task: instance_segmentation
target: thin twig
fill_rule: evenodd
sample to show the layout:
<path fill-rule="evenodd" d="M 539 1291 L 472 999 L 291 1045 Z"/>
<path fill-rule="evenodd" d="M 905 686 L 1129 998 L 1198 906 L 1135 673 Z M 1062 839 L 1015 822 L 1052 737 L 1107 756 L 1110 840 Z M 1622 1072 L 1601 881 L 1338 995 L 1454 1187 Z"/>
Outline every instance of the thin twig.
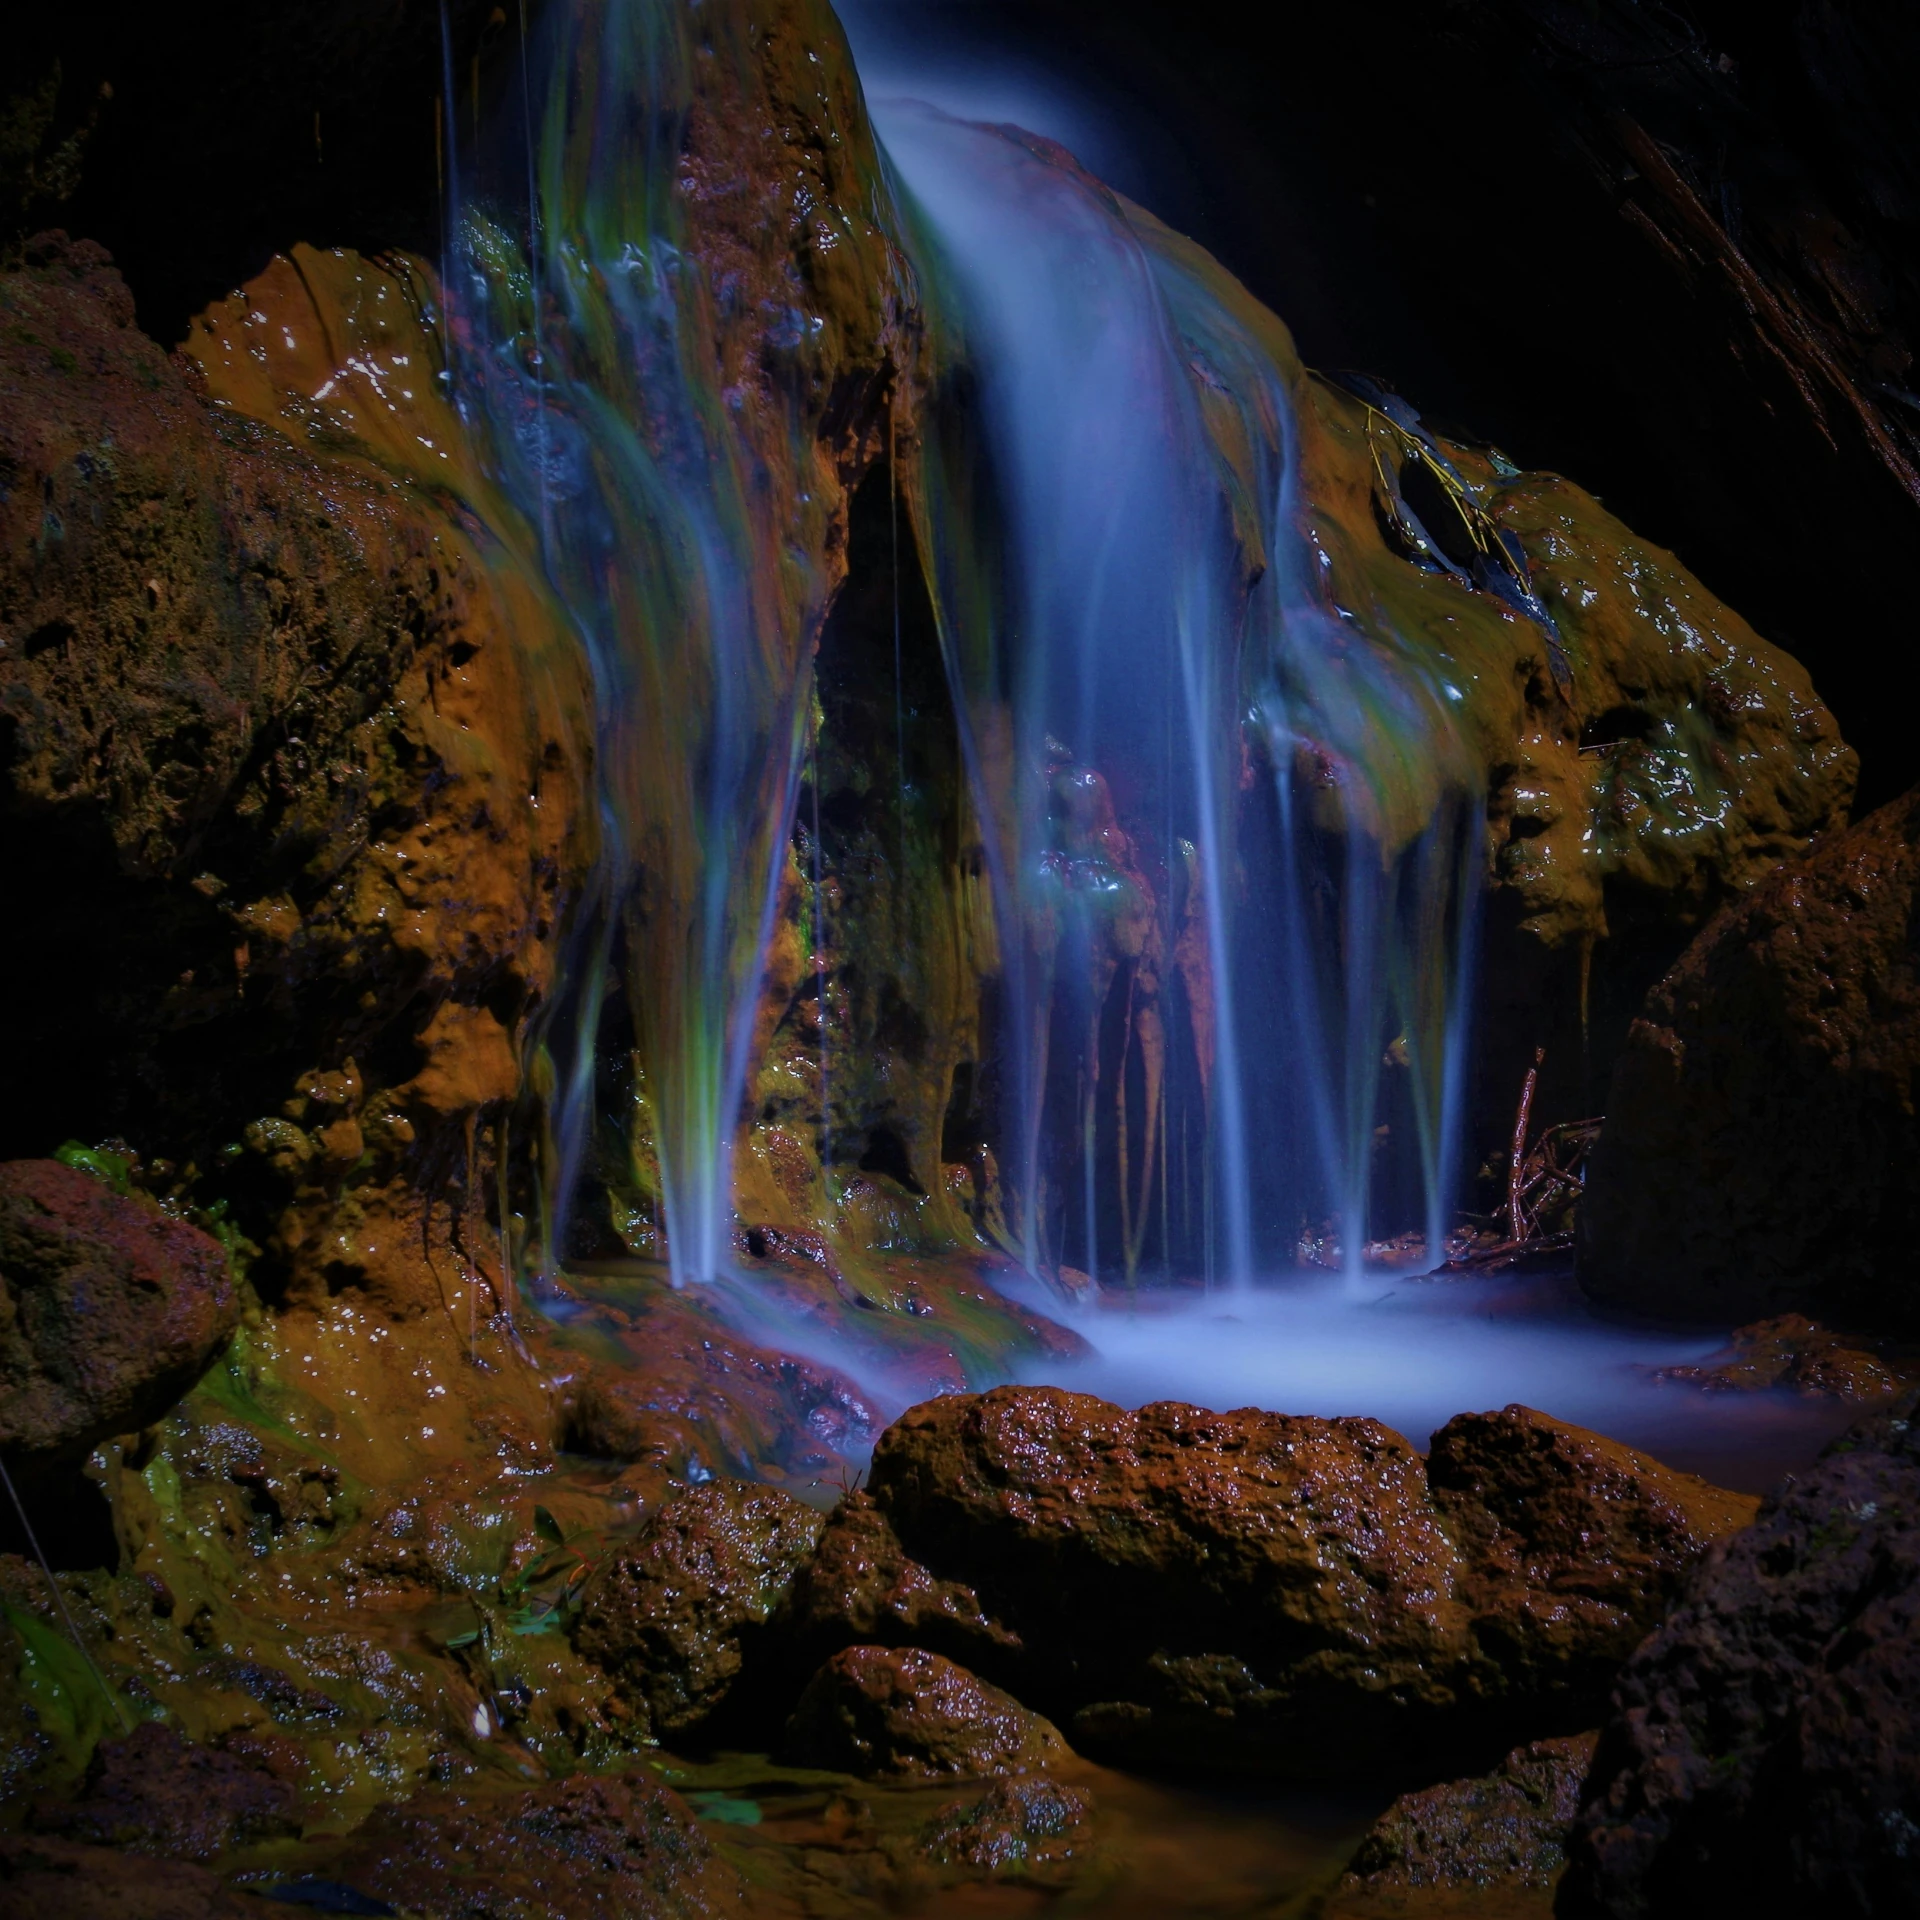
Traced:
<path fill-rule="evenodd" d="M 118 1696 L 110 1689 L 82 1640 L 50 1563 L 39 1541 L 19 1492 L 4 1459 L 0 1457 L 0 1474 L 31 1549 L 40 1566 L 52 1597 L 75 1648 L 120 1724 L 123 1734 L 131 1734 L 132 1725 Z"/>
<path fill-rule="evenodd" d="M 1508 1190 L 1508 1229 L 1510 1239 L 1517 1243 L 1526 1238 L 1523 1205 L 1526 1151 L 1532 1105 L 1537 1085 L 1539 1070 L 1544 1060 L 1544 1047 L 1536 1047 L 1534 1062 L 1526 1074 L 1515 1119 L 1509 1167 Z"/>

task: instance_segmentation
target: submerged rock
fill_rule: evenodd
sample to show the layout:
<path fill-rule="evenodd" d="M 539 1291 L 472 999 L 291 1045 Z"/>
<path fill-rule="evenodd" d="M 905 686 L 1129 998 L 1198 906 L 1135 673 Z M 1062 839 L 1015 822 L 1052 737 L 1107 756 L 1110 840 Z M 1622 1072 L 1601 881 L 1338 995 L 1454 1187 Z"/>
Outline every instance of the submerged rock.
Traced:
<path fill-rule="evenodd" d="M 141 1197 L 121 1196 L 98 1178 L 51 1160 L 0 1165 L 0 1451 L 30 1460 L 83 1456 L 104 1439 L 136 1429 L 161 1416 L 202 1372 L 237 1325 L 238 1306 L 225 1252 L 211 1237 Z"/>
<path fill-rule="evenodd" d="M 1487 1776 L 1454 1781 L 1402 1796 L 1382 1815 L 1359 1846 L 1329 1905 L 1328 1914 L 1360 1920 L 1373 1914 L 1438 1914 L 1453 1911 L 1460 1896 L 1470 1896 L 1474 1912 L 1550 1912 L 1552 1890 L 1566 1865 L 1565 1844 L 1598 1736 L 1590 1734 L 1534 1742 L 1511 1753 Z"/>
<path fill-rule="evenodd" d="M 431 1792 L 376 1813 L 326 1866 L 327 1877 L 430 1920 L 626 1920 L 673 1920 L 707 1913 L 737 1897 L 737 1885 L 678 1796 L 637 1773 L 583 1775 L 521 1791 L 480 1788 Z"/>
<path fill-rule="evenodd" d="M 1678 1578 L 1712 1539 L 1745 1523 L 1753 1504 L 1526 1408 L 1460 1418 L 1441 1433 L 1430 1463 L 1377 1421 L 1213 1412 L 1166 1402 L 1132 1413 L 1087 1396 L 1050 1389 L 1002 1388 L 915 1407 L 883 1435 L 873 1458 L 872 1499 L 929 1575 L 967 1582 L 1022 1647 L 1009 1684 L 1068 1725 L 1077 1745 L 1120 1758 L 1326 1776 L 1425 1772 L 1596 1716 L 1611 1672 L 1664 1608 Z"/>
<path fill-rule="evenodd" d="M 302 1758 L 291 1742 L 246 1744 L 227 1750 L 192 1746 L 160 1722 L 145 1722 L 123 1740 L 103 1741 L 94 1756 L 83 1792 L 70 1801 L 42 1801 L 32 1811 L 33 1830 L 77 1841 L 178 1858 L 212 1861 L 236 1844 L 299 1833 L 293 1777 Z"/>
<path fill-rule="evenodd" d="M 1575 1920 L 1729 1911 L 1752 1915 L 1893 1916 L 1920 1911 L 1920 1427 L 1920 1396 L 1910 1395 L 1831 1445 L 1812 1471 L 1772 1495 L 1756 1524 L 1697 1570 L 1679 1606 L 1622 1671 L 1570 1846 L 1571 1866 L 1559 1911 Z"/>
<path fill-rule="evenodd" d="M 1920 1289 L 1912 1252 L 1920 1233 L 1920 1128 L 1910 1092 L 1920 1060 L 1920 918 L 1920 790 L 1824 841 L 1805 859 L 1782 869 L 1712 922 L 1649 997 L 1616 1068 L 1607 1124 L 1591 1161 L 1580 1227 L 1581 1281 L 1598 1299 L 1656 1313 L 1741 1320 L 1796 1309 L 1903 1327 L 1920 1326 Z"/>
<path fill-rule="evenodd" d="M 843 1651 L 821 1668 L 802 1694 L 787 1730 L 787 1749 L 800 1764 L 842 1769 L 868 1777 L 917 1778 L 950 1775 L 980 1776 L 1037 1770 L 1065 1758 L 1068 1752 L 1056 1728 L 1000 1690 L 939 1655 L 922 1650 L 855 1647 Z"/>
<path fill-rule="evenodd" d="M 1057 1877 L 1081 1861 L 1092 1841 L 1094 1797 L 1045 1777 L 998 1781 L 982 1798 L 950 1802 L 936 1813 L 924 1832 L 925 1851 L 935 1863 L 965 1867 L 995 1876 Z"/>
<path fill-rule="evenodd" d="M 1829 1330 L 1799 1314 L 1785 1314 L 1734 1330 L 1725 1354 L 1694 1364 L 1660 1369 L 1657 1378 L 1687 1383 L 1707 1392 L 1757 1392 L 1777 1388 L 1828 1399 L 1869 1402 L 1889 1398 L 1901 1390 L 1903 1374 L 1860 1340 Z"/>
<path fill-rule="evenodd" d="M 824 1521 L 813 1509 L 778 1489 L 724 1480 L 688 1490 L 664 1505 L 635 1546 L 604 1564 L 584 1587 L 575 1638 L 579 1651 L 600 1665 L 633 1702 L 646 1708 L 656 1733 L 666 1738 L 690 1732 L 723 1708 L 758 1636 L 781 1605 L 796 1573 L 819 1541 Z"/>

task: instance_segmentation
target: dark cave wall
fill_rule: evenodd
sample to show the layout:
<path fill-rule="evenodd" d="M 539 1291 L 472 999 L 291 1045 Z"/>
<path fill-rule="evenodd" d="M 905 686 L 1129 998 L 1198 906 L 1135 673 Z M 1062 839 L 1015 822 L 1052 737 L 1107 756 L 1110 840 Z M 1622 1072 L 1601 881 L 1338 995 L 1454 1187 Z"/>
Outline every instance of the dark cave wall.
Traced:
<path fill-rule="evenodd" d="M 883 11 L 893 34 L 931 37 L 960 62 L 993 51 L 978 84 L 1030 67 L 1063 78 L 1115 183 L 1207 247 L 1290 325 L 1309 365 L 1372 370 L 1449 432 L 1492 439 L 1523 466 L 1570 473 L 1805 663 L 1864 761 L 1860 806 L 1872 807 L 1920 778 L 1920 751 L 1882 683 L 1913 627 L 1905 559 L 1920 531 L 1920 386 L 1910 362 L 1920 323 L 1920 14 L 1887 0 L 1846 7 L 1810 0 L 1668 8 L 1622 0 L 1467 0 L 1249 9 L 1231 0 L 1117 0 L 1094 11 L 1072 0 L 904 1 Z"/>

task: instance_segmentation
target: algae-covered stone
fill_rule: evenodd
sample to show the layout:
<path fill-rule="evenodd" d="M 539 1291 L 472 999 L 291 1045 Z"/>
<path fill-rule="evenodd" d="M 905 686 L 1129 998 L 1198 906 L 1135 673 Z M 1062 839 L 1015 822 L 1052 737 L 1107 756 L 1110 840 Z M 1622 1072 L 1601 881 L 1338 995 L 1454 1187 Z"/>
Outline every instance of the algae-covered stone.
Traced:
<path fill-rule="evenodd" d="M 58 1914 L 61 1920 L 258 1920 L 259 1906 L 255 1897 L 228 1887 L 213 1870 L 191 1862 L 155 1859 L 38 1836 L 0 1833 L 0 1913 L 12 1920 Z"/>
<path fill-rule="evenodd" d="M 237 1324 L 238 1306 L 226 1254 L 213 1238 L 141 1197 L 119 1195 L 102 1181 L 56 1161 L 26 1161 L 0 1166 L 0 1450 L 30 1460 L 83 1456 L 102 1440 L 137 1428 L 161 1416 L 205 1368 Z"/>
<path fill-rule="evenodd" d="M 36 1831 L 72 1840 L 185 1859 L 212 1861 L 237 1844 L 299 1833 L 295 1781 L 304 1757 L 291 1741 L 241 1741 L 223 1748 L 193 1746 L 160 1722 L 144 1722 L 123 1739 L 103 1741 L 93 1757 L 83 1791 L 70 1800 L 44 1800 L 33 1808 L 29 1822 Z"/>
<path fill-rule="evenodd" d="M 987 1613 L 977 1593 L 966 1582 L 938 1576 L 909 1556 L 871 1495 L 857 1490 L 848 1494 L 831 1514 L 817 1550 L 794 1584 L 788 1634 L 802 1653 L 820 1661 L 843 1646 L 861 1643 L 923 1646 L 990 1674 L 1015 1665 L 1020 1649 L 1019 1637 Z"/>
<path fill-rule="evenodd" d="M 779 1489 L 718 1480 L 689 1490 L 664 1505 L 633 1549 L 615 1556 L 590 1579 L 583 1594 L 575 1641 L 580 1651 L 603 1667 L 629 1698 L 646 1707 L 656 1732 L 668 1737 L 695 1729 L 723 1706 L 757 1639 L 783 1603 L 796 1573 L 817 1544 L 824 1523 L 818 1513 Z"/>
<path fill-rule="evenodd" d="M 1068 1756 L 1058 1730 L 1002 1691 L 939 1655 L 918 1649 L 868 1647 L 848 1648 L 828 1662 L 807 1685 L 787 1727 L 786 1748 L 801 1764 L 842 1769 L 868 1777 L 916 1778 L 989 1775 L 1039 1770 Z"/>
<path fill-rule="evenodd" d="M 325 1877 L 429 1920 L 529 1920 L 563 1914 L 567 1920 L 686 1920 L 738 1902 L 738 1885 L 678 1796 L 636 1772 L 614 1775 L 583 1775 L 522 1790 L 477 1783 L 471 1790 L 436 1790 L 376 1813 L 324 1867 Z"/>
<path fill-rule="evenodd" d="M 1047 1777 L 1023 1777 L 996 1782 L 980 1799 L 952 1801 L 938 1810 L 923 1832 L 925 1850 L 934 1861 L 996 1876 L 1059 1879 L 1083 1860 L 1093 1840 L 1094 1796 Z"/>

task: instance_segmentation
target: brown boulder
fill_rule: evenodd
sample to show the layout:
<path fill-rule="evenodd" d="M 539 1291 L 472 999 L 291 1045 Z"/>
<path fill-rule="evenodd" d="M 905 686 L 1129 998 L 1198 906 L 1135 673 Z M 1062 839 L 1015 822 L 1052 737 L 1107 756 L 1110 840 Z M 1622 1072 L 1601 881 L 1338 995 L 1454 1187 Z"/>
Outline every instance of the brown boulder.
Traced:
<path fill-rule="evenodd" d="M 193 1746 L 159 1722 L 144 1722 L 125 1739 L 103 1741 L 92 1757 L 84 1790 L 73 1800 L 39 1802 L 29 1817 L 34 1830 L 74 1841 L 209 1862 L 237 1844 L 300 1832 L 290 1768 L 278 1753 L 232 1752 Z"/>
<path fill-rule="evenodd" d="M 1021 1644 L 1017 1635 L 987 1614 L 977 1593 L 962 1581 L 940 1577 L 909 1556 L 871 1495 L 855 1490 L 840 1502 L 829 1519 L 817 1549 L 795 1581 L 790 1600 L 789 1629 L 793 1642 L 812 1667 L 846 1644 L 923 1646 L 990 1675 L 1016 1666 Z"/>
<path fill-rule="evenodd" d="M 1681 1574 L 1714 1537 L 1745 1522 L 1752 1504 L 1527 1409 L 1461 1417 L 1439 1435 L 1431 1463 L 1376 1421 L 1297 1418 L 1250 1410 L 1221 1415 L 1168 1402 L 1132 1412 L 1058 1389 L 1000 1388 L 978 1396 L 949 1396 L 911 1410 L 882 1436 L 872 1463 L 871 1499 L 926 1580 L 960 1583 L 1002 1632 L 1007 1683 L 1066 1725 L 1078 1747 L 1122 1758 L 1324 1775 L 1430 1777 L 1597 1716 L 1611 1672 L 1660 1613 Z"/>
<path fill-rule="evenodd" d="M 1699 1567 L 1676 1609 L 1624 1666 L 1569 1847 L 1570 1867 L 1558 1910 L 1573 1920 L 1620 1920 L 1734 1911 L 1761 1920 L 1816 1914 L 1827 1920 L 1920 1912 L 1920 1396 L 1910 1395 L 1833 1443 L 1812 1470 L 1771 1495 L 1756 1524 Z"/>
<path fill-rule="evenodd" d="M 737 1882 L 718 1860 L 683 1800 L 639 1773 L 576 1776 L 524 1790 L 489 1787 L 431 1792 L 375 1813 L 325 1866 L 325 1878 L 373 1895 L 425 1920 L 532 1920 L 532 1916 L 564 1915 L 567 1920 L 691 1920 L 737 1898 Z"/>
<path fill-rule="evenodd" d="M 0 1833 L 0 1920 L 148 1920 L 259 1920 L 260 1908 L 255 1898 L 228 1888 L 210 1869 L 184 1861 L 158 1860 L 37 1836 Z"/>
<path fill-rule="evenodd" d="M 1470 1564 L 1462 1595 L 1472 1607 L 1476 1645 L 1501 1669 L 1506 1692 L 1555 1717 L 1597 1718 L 1619 1665 L 1665 1612 L 1684 1575 L 1710 1542 L 1750 1523 L 1759 1501 L 1673 1470 L 1618 1442 L 1516 1405 L 1499 1412 L 1457 1416 L 1433 1436 L 1426 1472 L 1435 1503 Z"/>
<path fill-rule="evenodd" d="M 786 1749 L 799 1764 L 837 1769 L 875 1778 L 974 1777 L 1040 1770 L 1068 1756 L 1058 1730 L 1005 1693 L 939 1655 L 921 1650 L 855 1646 L 836 1655 L 809 1681 L 787 1726 Z"/>
<path fill-rule="evenodd" d="M 1566 1865 L 1565 1844 L 1597 1738 L 1592 1733 L 1532 1743 L 1509 1754 L 1489 1776 L 1454 1781 L 1402 1796 L 1382 1815 L 1361 1843 L 1327 1906 L 1328 1920 L 1386 1920 L 1386 1916 L 1511 1916 L 1536 1915 L 1545 1920 L 1552 1910 L 1552 1892 Z"/>
<path fill-rule="evenodd" d="M 1092 1796 L 1045 1777 L 1024 1777 L 996 1782 L 980 1799 L 952 1801 L 938 1810 L 922 1833 L 924 1850 L 936 1864 L 965 1867 L 987 1875 L 1060 1880 L 1082 1864 L 1093 1842 L 1094 1803 Z"/>
<path fill-rule="evenodd" d="M 1902 1327 L 1920 1326 L 1920 1128 L 1911 1091 L 1920 1062 L 1920 980 L 1915 979 L 1920 877 L 1920 789 L 1826 840 L 1714 919 L 1650 996 L 1616 1067 L 1606 1126 L 1590 1163 L 1580 1223 L 1581 1281 L 1597 1299 L 1657 1314 L 1742 1321 L 1795 1308 Z"/>
<path fill-rule="evenodd" d="M 719 1712 L 823 1530 L 822 1516 L 792 1496 L 772 1487 L 717 1481 L 682 1492 L 661 1508 L 633 1548 L 617 1555 L 595 1572 L 583 1591 L 575 1638 L 579 1651 L 602 1667 L 630 1700 L 646 1709 L 656 1734 L 669 1738 L 698 1728 Z"/>
<path fill-rule="evenodd" d="M 199 1228 L 166 1215 L 146 1198 L 118 1195 L 98 1178 L 53 1161 L 21 1161 L 0 1166 L 0 1450 L 31 1461 L 83 1456 L 104 1439 L 139 1428 L 161 1416 L 201 1373 L 237 1325 L 238 1305 L 224 1250 Z"/>

